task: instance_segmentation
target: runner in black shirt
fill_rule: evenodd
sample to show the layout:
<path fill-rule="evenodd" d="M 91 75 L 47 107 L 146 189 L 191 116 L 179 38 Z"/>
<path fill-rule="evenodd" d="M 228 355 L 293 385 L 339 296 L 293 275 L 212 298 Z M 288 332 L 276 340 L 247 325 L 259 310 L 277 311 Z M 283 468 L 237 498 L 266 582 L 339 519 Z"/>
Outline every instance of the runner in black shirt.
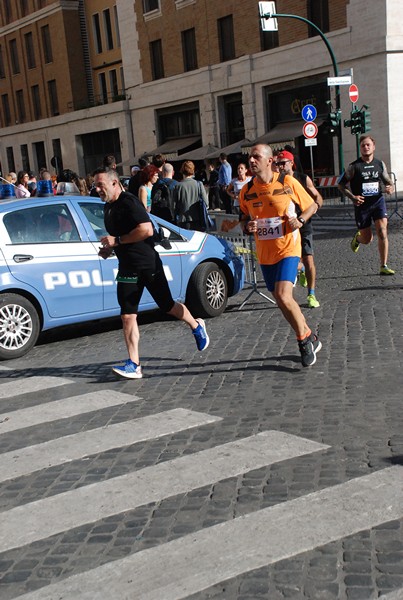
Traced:
<path fill-rule="evenodd" d="M 339 180 L 339 189 L 352 200 L 355 206 L 355 217 L 358 230 L 351 242 L 351 247 L 354 253 L 358 251 L 360 244 L 369 244 L 373 238 L 371 227 L 372 221 L 374 221 L 378 239 L 378 246 L 380 257 L 380 275 L 394 275 L 395 271 L 387 266 L 388 250 L 387 221 L 387 213 L 385 200 L 380 186 L 383 182 L 387 194 L 393 193 L 394 187 L 384 162 L 374 158 L 375 142 L 371 136 L 365 134 L 360 137 L 360 145 L 361 157 L 349 165 Z"/>
<path fill-rule="evenodd" d="M 186 306 L 173 300 L 158 252 L 154 249 L 153 228 L 149 215 L 139 200 L 131 194 L 123 191 L 116 171 L 110 170 L 98 169 L 94 174 L 96 188 L 101 199 L 105 202 L 104 213 L 105 226 L 109 234 L 101 238 L 100 256 L 106 260 L 115 251 L 119 264 L 117 278 L 117 294 L 120 307 L 124 335 L 129 357 L 123 365 L 114 366 L 113 371 L 124 378 L 139 379 L 143 376 L 139 356 L 139 331 L 137 321 L 138 306 L 144 287 L 148 290 L 160 309 L 186 323 L 191 327 L 196 340 L 197 347 L 201 351 L 207 348 L 209 340 L 203 320 L 193 318 Z"/>

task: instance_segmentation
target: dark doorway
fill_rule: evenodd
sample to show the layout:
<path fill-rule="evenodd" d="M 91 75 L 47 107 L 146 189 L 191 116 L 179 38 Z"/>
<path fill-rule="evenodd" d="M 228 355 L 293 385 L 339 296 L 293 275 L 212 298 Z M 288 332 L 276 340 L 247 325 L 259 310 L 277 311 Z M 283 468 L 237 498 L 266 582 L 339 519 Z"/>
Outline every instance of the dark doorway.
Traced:
<path fill-rule="evenodd" d="M 46 157 L 44 142 L 38 142 L 34 143 L 34 148 L 36 159 L 36 160 L 37 169 L 38 173 L 41 168 L 47 168 Z"/>
<path fill-rule="evenodd" d="M 242 93 L 238 93 L 223 97 L 225 120 L 225 131 L 222 132 L 220 142 L 222 148 L 241 140 L 245 137 L 244 122 L 242 102 Z"/>

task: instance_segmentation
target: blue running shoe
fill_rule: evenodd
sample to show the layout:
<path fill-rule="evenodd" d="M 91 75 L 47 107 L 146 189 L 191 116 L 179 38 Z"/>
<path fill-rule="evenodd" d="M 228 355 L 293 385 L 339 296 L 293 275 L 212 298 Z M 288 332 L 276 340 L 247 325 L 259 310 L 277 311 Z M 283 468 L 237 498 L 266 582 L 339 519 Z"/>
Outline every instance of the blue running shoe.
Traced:
<path fill-rule="evenodd" d="M 112 371 L 122 377 L 130 379 L 139 379 L 143 378 L 141 366 L 134 363 L 130 358 L 122 365 L 112 366 Z"/>
<path fill-rule="evenodd" d="M 198 351 L 204 351 L 208 346 L 210 341 L 206 329 L 205 323 L 203 319 L 199 318 L 195 320 L 200 324 L 196 328 L 192 330 L 192 332 L 195 338 Z"/>

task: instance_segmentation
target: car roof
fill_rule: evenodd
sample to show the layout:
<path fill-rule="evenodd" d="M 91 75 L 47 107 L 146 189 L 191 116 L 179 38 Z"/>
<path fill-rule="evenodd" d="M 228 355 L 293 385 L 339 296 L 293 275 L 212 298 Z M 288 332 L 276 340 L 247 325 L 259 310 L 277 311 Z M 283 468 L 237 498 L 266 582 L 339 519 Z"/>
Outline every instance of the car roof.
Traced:
<path fill-rule="evenodd" d="M 67 200 L 75 204 L 80 201 L 88 200 L 103 204 L 102 200 L 100 198 L 92 196 L 62 195 L 50 196 L 22 198 L 20 199 L 15 198 L 4 200 L 0 200 L 0 213 L 7 212 L 11 210 L 23 208 L 28 208 L 43 205 L 43 204 L 50 205 L 55 205 L 63 203 Z"/>

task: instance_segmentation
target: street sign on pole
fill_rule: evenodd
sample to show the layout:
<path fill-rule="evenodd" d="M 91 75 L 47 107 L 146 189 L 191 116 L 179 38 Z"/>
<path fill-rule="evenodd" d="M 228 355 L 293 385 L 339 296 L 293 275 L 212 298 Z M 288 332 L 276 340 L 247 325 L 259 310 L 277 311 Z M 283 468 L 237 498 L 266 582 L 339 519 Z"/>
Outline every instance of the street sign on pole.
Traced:
<path fill-rule="evenodd" d="M 353 84 L 351 84 L 349 88 L 349 95 L 350 101 L 354 104 L 356 104 L 358 101 L 359 97 L 359 93 L 357 85 Z"/>
<path fill-rule="evenodd" d="M 314 121 L 317 115 L 317 111 L 315 107 L 315 106 L 308 104 L 303 107 L 303 108 L 301 112 L 301 115 L 303 119 L 307 122 L 309 122 Z"/>
<path fill-rule="evenodd" d="M 306 138 L 304 142 L 305 142 L 305 147 L 316 146 L 317 146 L 317 138 L 310 138 L 312 139 Z"/>
<path fill-rule="evenodd" d="M 350 85 L 351 83 L 351 76 L 344 76 L 340 77 L 328 77 L 327 80 L 327 85 L 330 86 Z"/>
<path fill-rule="evenodd" d="M 275 2 L 273 1 L 259 1 L 259 13 L 261 17 L 261 27 L 262 31 L 278 31 L 278 23 L 276 18 L 272 18 L 272 15 L 276 13 Z"/>
<path fill-rule="evenodd" d="M 306 122 L 303 126 L 302 130 L 305 137 L 309 139 L 316 138 L 318 132 L 318 128 L 315 122 Z"/>

